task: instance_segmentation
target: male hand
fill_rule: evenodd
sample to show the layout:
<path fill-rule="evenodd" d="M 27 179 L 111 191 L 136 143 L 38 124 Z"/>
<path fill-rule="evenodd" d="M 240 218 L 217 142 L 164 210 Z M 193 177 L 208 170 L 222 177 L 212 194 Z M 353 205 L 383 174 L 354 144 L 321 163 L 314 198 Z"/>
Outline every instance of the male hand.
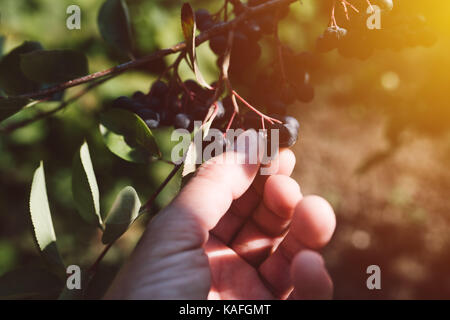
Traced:
<path fill-rule="evenodd" d="M 173 202 L 152 220 L 131 257 L 114 281 L 105 298 L 110 299 L 318 299 L 326 299 L 332 296 L 332 282 L 326 270 L 322 257 L 316 251 L 328 243 L 335 228 L 335 217 L 331 206 L 322 198 L 315 196 L 302 196 L 299 185 L 290 176 L 295 164 L 295 157 L 291 150 L 282 149 L 277 158 L 278 170 L 271 176 L 258 175 L 260 166 L 256 164 L 238 164 L 235 157 L 218 156 L 203 164 L 197 173 L 183 189 Z M 236 157 L 248 157 L 247 150 L 235 151 Z M 244 134 L 254 135 L 255 131 L 248 131 Z"/>

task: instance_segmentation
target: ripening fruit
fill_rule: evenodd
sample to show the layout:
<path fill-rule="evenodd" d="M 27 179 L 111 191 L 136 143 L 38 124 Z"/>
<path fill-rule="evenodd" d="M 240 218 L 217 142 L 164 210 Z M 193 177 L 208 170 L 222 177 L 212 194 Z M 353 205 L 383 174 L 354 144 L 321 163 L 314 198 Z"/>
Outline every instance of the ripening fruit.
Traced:
<path fill-rule="evenodd" d="M 267 130 L 267 134 L 268 146 L 270 146 L 272 142 L 273 132 L 272 130 L 278 130 L 279 147 L 284 148 L 290 147 L 296 143 L 298 136 L 298 130 L 294 127 L 293 126 L 288 124 L 283 124 L 275 123 L 269 127 L 270 130 Z"/>
<path fill-rule="evenodd" d="M 196 20 L 196 24 L 198 28 L 200 31 L 204 31 L 210 28 L 214 23 L 214 22 L 211 15 L 208 10 L 204 9 L 198 9 L 195 13 Z"/>
<path fill-rule="evenodd" d="M 262 31 L 260 25 L 254 20 L 248 20 L 241 28 L 242 31 L 250 40 L 257 41 L 261 38 L 262 34 Z"/>
<path fill-rule="evenodd" d="M 377 3 L 380 7 L 380 8 L 385 10 L 390 11 L 393 9 L 394 3 L 393 5 L 393 0 L 378 0 L 378 3 Z"/>
<path fill-rule="evenodd" d="M 219 56 L 225 53 L 227 46 L 227 39 L 226 37 L 222 35 L 218 35 L 211 38 L 209 42 L 209 45 L 211 49 L 215 54 Z"/>
<path fill-rule="evenodd" d="M 147 109 L 141 109 L 136 112 L 136 114 L 140 117 L 145 121 L 146 120 L 158 120 L 159 122 L 159 117 L 158 113 L 155 112 L 151 110 Z"/>
<path fill-rule="evenodd" d="M 285 116 L 279 119 L 279 120 L 283 122 L 286 125 L 292 126 L 294 128 L 298 131 L 300 127 L 300 125 L 297 119 L 291 116 Z"/>
<path fill-rule="evenodd" d="M 246 130 L 249 129 L 253 129 L 258 130 L 262 128 L 262 123 L 261 116 L 253 112 L 247 112 L 243 117 L 243 125 Z M 266 124 L 267 126 L 267 121 Z"/>
<path fill-rule="evenodd" d="M 191 125 L 192 120 L 191 120 L 190 116 L 183 113 L 180 113 L 176 115 L 174 119 L 174 128 L 177 129 L 189 129 Z"/>
<path fill-rule="evenodd" d="M 142 103 L 145 103 L 146 99 L 146 95 L 142 92 L 141 91 L 137 91 L 133 93 L 132 98 L 132 99 Z"/>
<path fill-rule="evenodd" d="M 275 114 L 271 116 L 278 120 L 283 121 L 281 122 L 285 125 L 288 125 L 294 128 L 298 131 L 300 127 L 300 125 L 297 119 L 291 116 Z"/>
<path fill-rule="evenodd" d="M 149 120 L 145 120 L 145 122 L 148 128 L 150 129 L 154 129 L 158 128 L 159 124 L 160 124 L 158 120 L 154 119 L 147 119 Z"/>
<path fill-rule="evenodd" d="M 160 80 L 159 80 L 155 82 L 154 82 L 151 88 L 150 93 L 152 95 L 158 97 L 163 97 L 168 93 L 169 89 L 166 83 Z"/>
<path fill-rule="evenodd" d="M 260 26 L 261 30 L 263 34 L 270 34 L 274 31 L 275 19 L 273 15 L 271 14 L 265 14 L 257 18 L 257 22 Z"/>
<path fill-rule="evenodd" d="M 197 82 L 191 79 L 187 79 L 189 80 L 184 81 L 184 85 L 188 90 L 197 94 L 198 93 L 202 91 L 203 89 Z"/>
<path fill-rule="evenodd" d="M 332 50 L 338 47 L 340 41 L 346 37 L 347 35 L 347 30 L 343 28 L 339 27 L 328 27 L 325 31 L 323 35 L 322 35 L 318 38 L 316 43 L 316 47 L 319 52 L 327 52 Z"/>
<path fill-rule="evenodd" d="M 147 108 L 154 110 L 158 110 L 163 107 L 163 99 L 157 96 L 149 96 L 151 97 L 147 97 L 147 105 L 146 103 Z"/>
<path fill-rule="evenodd" d="M 298 138 L 298 129 L 293 126 L 289 124 L 284 124 L 283 127 L 285 129 L 280 130 L 280 147 L 290 147 L 295 144 Z"/>
<path fill-rule="evenodd" d="M 169 111 L 175 114 L 176 114 L 182 111 L 183 105 L 182 101 L 175 96 L 173 97 L 171 97 L 168 104 Z"/>
<path fill-rule="evenodd" d="M 129 107 L 133 102 L 129 97 L 125 96 L 120 96 L 113 101 L 112 106 L 114 108 L 120 108 L 129 109 Z"/>

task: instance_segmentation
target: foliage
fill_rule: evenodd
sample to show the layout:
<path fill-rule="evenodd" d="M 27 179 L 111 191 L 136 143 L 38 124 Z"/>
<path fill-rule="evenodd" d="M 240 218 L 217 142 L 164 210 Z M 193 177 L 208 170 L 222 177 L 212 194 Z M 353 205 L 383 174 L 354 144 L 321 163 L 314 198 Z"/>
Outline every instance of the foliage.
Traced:
<path fill-rule="evenodd" d="M 18 284 L 19 292 L 10 291 L 14 278 L 23 277 L 23 271 L 7 273 L 0 279 L 0 297 L 57 297 L 62 289 L 61 278 L 65 265 L 61 257 L 71 256 L 71 260 L 92 263 L 100 248 L 98 234 L 108 249 L 128 231 L 139 230 L 138 217 L 144 213 L 156 214 L 180 190 L 181 176 L 168 161 L 170 150 L 169 136 L 174 127 L 192 130 L 192 120 L 203 120 L 205 136 L 210 126 L 224 129 L 231 126 L 256 127 L 280 124 L 286 133 L 289 147 L 296 141 L 298 129 L 287 126 L 286 115 L 295 101 L 303 107 L 314 98 L 314 85 L 328 80 L 331 74 L 339 80 L 354 63 L 337 56 L 365 59 L 377 52 L 398 45 L 403 19 L 415 22 L 407 41 L 393 50 L 432 44 L 431 33 L 420 33 L 428 26 L 414 17 L 404 18 L 402 14 L 415 6 L 394 7 L 389 27 L 398 34 L 384 43 L 376 33 L 360 32 L 359 17 L 354 11 L 347 22 L 343 11 L 334 16 L 328 30 L 326 25 L 330 10 L 328 5 L 313 0 L 296 1 L 290 12 L 285 2 L 275 9 L 276 15 L 261 11 L 230 27 L 233 31 L 204 36 L 212 28 L 220 29 L 221 19 L 234 19 L 244 12 L 238 5 L 221 8 L 221 1 L 206 2 L 209 9 L 216 14 L 201 20 L 194 10 L 199 3 L 188 4 L 148 1 L 127 2 L 123 0 L 80 1 L 83 11 L 83 32 L 62 30 L 58 24 L 52 37 L 42 34 L 43 27 L 53 30 L 54 20 L 44 18 L 53 10 L 61 10 L 69 1 L 13 1 L 6 10 L 19 21 L 29 21 L 18 27 L 16 23 L 7 24 L 6 34 L 19 34 L 7 39 L 4 51 L 4 38 L 0 37 L 0 119 L 0 131 L 6 134 L 0 140 L 0 167 L 5 195 L 17 194 L 14 198 L 2 198 L 2 210 L 19 215 L 19 238 L 27 238 L 27 221 L 31 220 L 38 245 L 50 272 L 38 269 L 26 274 L 35 284 L 48 283 L 48 292 L 36 292 L 36 288 Z M 440 134 L 448 130 L 448 106 L 439 105 L 431 112 L 422 108 L 437 94 L 444 97 L 446 90 L 423 84 L 419 101 L 408 100 L 404 91 L 395 95 L 389 93 L 389 78 L 382 88 L 372 84 L 378 80 L 379 73 L 363 77 L 357 70 L 352 73 L 354 87 L 336 92 L 330 99 L 345 105 L 347 97 L 370 106 L 367 93 L 369 87 L 378 101 L 387 101 L 386 105 L 398 104 L 397 110 L 387 112 L 390 116 L 387 134 L 393 146 L 397 146 L 404 129 L 410 127 L 425 133 Z M 105 84 L 90 88 L 70 105 L 63 105 L 64 111 L 51 117 L 59 104 L 47 105 L 48 101 L 61 101 L 63 91 L 73 97 L 77 89 L 57 88 L 61 83 L 87 75 L 89 70 L 102 70 L 125 61 L 126 57 L 133 58 L 134 68 L 127 67 L 104 76 Z M 46 183 L 42 161 L 34 175 L 30 198 L 31 219 L 23 216 L 24 191 L 31 180 L 35 164 L 43 160 L 48 171 Z M 179 43 L 184 36 L 185 47 L 172 47 L 179 55 L 174 57 L 163 54 L 156 59 L 146 60 L 149 53 Z M 402 72 L 398 57 L 387 68 Z M 149 113 L 142 114 L 142 103 L 155 104 Z M 266 1 L 248 1 L 252 10 Z M 118 95 L 130 96 L 134 96 L 118 105 Z M 362 166 L 365 170 L 377 162 L 370 159 Z M 341 25 L 349 30 L 348 38 L 342 37 Z M 355 7 L 364 8 L 366 1 L 355 1 Z M 56 233 L 63 236 L 59 239 L 61 254 L 56 246 Z M 94 271 L 88 282 L 100 281 Z M 372 57 L 377 62 L 383 59 L 384 52 Z M 186 175 L 195 171 L 195 167 L 183 168 Z M 52 216 L 47 196 L 47 186 L 52 204 Z M 146 204 L 142 207 L 139 194 L 145 196 Z M 46 45 L 29 41 L 24 39 L 37 39 Z M 326 56 L 319 53 L 338 49 Z M 101 209 L 110 207 L 107 217 Z M 236 113 L 239 104 L 245 112 Z M 255 31 L 255 25 L 267 30 Z M 210 45 L 198 45 L 200 40 Z M 118 258 L 112 265 L 121 264 Z M 161 183 L 168 188 L 160 190 Z M 165 112 L 172 107 L 171 115 Z M 197 81 L 184 79 L 195 77 Z"/>

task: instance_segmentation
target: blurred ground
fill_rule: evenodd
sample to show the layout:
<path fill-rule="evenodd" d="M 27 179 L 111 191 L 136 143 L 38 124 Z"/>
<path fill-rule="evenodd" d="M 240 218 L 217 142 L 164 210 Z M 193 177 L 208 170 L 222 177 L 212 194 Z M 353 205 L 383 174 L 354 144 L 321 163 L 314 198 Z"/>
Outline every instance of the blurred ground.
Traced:
<path fill-rule="evenodd" d="M 450 298 L 450 277 L 447 266 L 450 262 L 450 220 L 449 211 L 450 172 L 448 168 L 450 157 L 450 135 L 434 139 L 429 139 L 411 135 L 405 144 L 392 156 L 375 166 L 365 174 L 359 175 L 354 173 L 366 158 L 385 147 L 383 131 L 385 124 L 383 117 L 368 113 L 362 117 L 351 108 L 345 110 L 327 105 L 321 105 L 320 101 L 308 106 L 298 106 L 301 128 L 301 141 L 294 147 L 298 158 L 294 177 L 300 184 L 304 194 L 319 194 L 328 199 L 335 209 L 337 217 L 337 230 L 330 244 L 325 250 L 325 259 L 335 283 L 335 299 L 415 299 Z M 366 267 L 372 264 L 380 265 L 382 290 L 369 291 L 366 287 Z"/>

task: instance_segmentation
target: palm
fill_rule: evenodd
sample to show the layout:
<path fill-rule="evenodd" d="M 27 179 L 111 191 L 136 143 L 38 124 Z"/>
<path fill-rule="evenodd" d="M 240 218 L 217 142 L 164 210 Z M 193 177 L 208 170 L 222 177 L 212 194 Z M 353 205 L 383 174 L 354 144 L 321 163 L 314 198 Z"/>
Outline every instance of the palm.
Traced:
<path fill-rule="evenodd" d="M 282 299 L 289 297 L 294 285 L 290 271 L 293 257 L 302 249 L 307 247 L 317 249 L 324 245 L 330 237 L 315 233 L 305 234 L 301 228 L 310 221 L 301 221 L 308 218 L 310 201 L 319 201 L 317 197 L 306 197 L 304 203 L 295 208 L 303 200 L 298 185 L 284 173 L 289 175 L 292 170 L 289 166 L 279 167 L 279 174 L 268 178 L 259 175 L 242 197 L 234 201 L 228 211 L 210 233 L 210 237 L 205 247 L 209 260 L 212 278 L 212 285 L 208 298 L 213 299 Z"/>

